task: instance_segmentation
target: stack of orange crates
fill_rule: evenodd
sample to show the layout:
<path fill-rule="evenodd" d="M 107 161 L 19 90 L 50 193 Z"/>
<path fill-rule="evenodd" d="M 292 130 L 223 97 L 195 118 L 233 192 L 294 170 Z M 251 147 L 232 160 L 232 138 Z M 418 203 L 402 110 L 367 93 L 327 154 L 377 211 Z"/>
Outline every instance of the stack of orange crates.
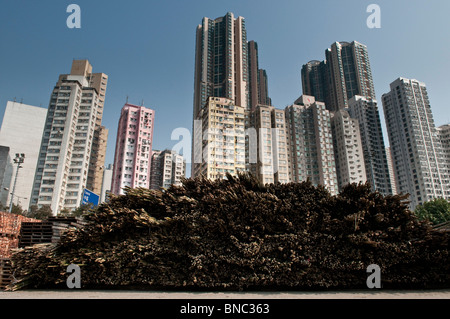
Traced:
<path fill-rule="evenodd" d="M 22 222 L 40 222 L 40 220 L 35 219 L 26 217 L 21 215 L 12 214 L 7 212 L 0 212 L 0 258 L 10 258 L 13 249 L 18 248 L 21 226 Z"/>
<path fill-rule="evenodd" d="M 10 259 L 13 249 L 19 248 L 19 239 L 22 222 L 40 222 L 40 220 L 35 219 L 26 217 L 21 215 L 12 214 L 8 212 L 0 212 L 0 290 L 10 283 L 11 279 L 11 272 Z"/>

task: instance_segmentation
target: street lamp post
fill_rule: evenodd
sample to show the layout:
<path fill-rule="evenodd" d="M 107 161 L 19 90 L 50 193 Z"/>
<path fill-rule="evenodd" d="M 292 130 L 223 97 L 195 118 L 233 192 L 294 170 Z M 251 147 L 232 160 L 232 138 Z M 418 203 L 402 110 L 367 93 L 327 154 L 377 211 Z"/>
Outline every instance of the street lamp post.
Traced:
<path fill-rule="evenodd" d="M 17 179 L 19 169 L 23 167 L 19 165 L 23 163 L 24 163 L 25 154 L 23 153 L 17 153 L 15 154 L 14 163 L 18 165 L 17 166 L 15 177 L 15 178 L 11 195 L 9 210 L 10 214 L 12 212 L 13 202 L 13 201 L 15 190 Z"/>

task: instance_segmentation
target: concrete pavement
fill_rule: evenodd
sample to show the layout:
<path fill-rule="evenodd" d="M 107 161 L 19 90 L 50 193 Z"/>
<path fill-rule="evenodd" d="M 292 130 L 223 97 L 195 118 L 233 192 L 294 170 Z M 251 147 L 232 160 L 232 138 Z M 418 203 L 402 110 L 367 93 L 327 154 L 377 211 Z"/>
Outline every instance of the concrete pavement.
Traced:
<path fill-rule="evenodd" d="M 297 291 L 263 292 L 192 292 L 170 291 L 150 291 L 96 290 L 68 289 L 66 290 L 23 290 L 11 292 L 0 291 L 0 299 L 450 299 L 450 289 L 440 290 L 394 290 L 372 289 L 353 291 Z"/>

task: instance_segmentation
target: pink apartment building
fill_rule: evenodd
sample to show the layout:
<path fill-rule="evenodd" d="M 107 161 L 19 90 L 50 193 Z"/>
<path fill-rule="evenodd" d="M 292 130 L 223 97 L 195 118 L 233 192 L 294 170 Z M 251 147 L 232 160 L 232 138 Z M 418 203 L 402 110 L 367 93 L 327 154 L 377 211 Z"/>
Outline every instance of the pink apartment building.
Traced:
<path fill-rule="evenodd" d="M 151 161 L 154 118 L 154 110 L 141 106 L 133 105 L 126 102 L 122 109 L 118 127 L 114 161 L 113 175 L 112 180 L 112 194 L 124 194 L 123 188 L 127 186 L 131 188 L 142 187 L 149 188 L 150 184 Z"/>

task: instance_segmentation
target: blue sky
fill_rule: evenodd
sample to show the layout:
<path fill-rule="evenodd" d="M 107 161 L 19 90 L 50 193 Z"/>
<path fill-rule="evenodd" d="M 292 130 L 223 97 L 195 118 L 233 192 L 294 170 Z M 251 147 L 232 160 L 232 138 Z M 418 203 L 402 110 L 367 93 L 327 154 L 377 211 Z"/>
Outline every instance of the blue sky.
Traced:
<path fill-rule="evenodd" d="M 109 77 L 103 123 L 109 130 L 106 164 L 113 162 L 117 124 L 121 109 L 127 98 L 130 103 L 139 104 L 144 100 L 144 105 L 155 110 L 154 149 L 172 148 L 177 142 L 170 139 L 173 129 L 180 127 L 191 128 L 193 96 L 195 29 L 204 17 L 216 18 L 231 12 L 246 19 L 248 40 L 258 41 L 260 67 L 267 69 L 269 80 L 269 94 L 275 107 L 284 108 L 302 94 L 300 75 L 301 66 L 311 60 L 324 60 L 324 50 L 336 41 L 359 41 L 368 47 L 377 98 L 383 122 L 381 95 L 389 91 L 389 83 L 401 76 L 426 82 L 436 126 L 450 122 L 450 102 L 447 94 L 450 89 L 450 1 L 376 0 L 303 1 L 299 0 L 232 0 L 224 1 L 210 0 L 122 1 L 110 0 L 32 1 L 2 1 L 0 16 L 0 121 L 3 116 L 7 101 L 15 99 L 24 103 L 47 108 L 52 89 L 61 73 L 69 73 L 72 59 L 89 58 L 95 72 L 105 72 Z M 372 3 L 379 4 L 381 11 L 381 29 L 371 29 L 366 26 L 367 6 Z M 68 29 L 66 8 L 73 2 L 81 7 L 81 29 Z"/>

